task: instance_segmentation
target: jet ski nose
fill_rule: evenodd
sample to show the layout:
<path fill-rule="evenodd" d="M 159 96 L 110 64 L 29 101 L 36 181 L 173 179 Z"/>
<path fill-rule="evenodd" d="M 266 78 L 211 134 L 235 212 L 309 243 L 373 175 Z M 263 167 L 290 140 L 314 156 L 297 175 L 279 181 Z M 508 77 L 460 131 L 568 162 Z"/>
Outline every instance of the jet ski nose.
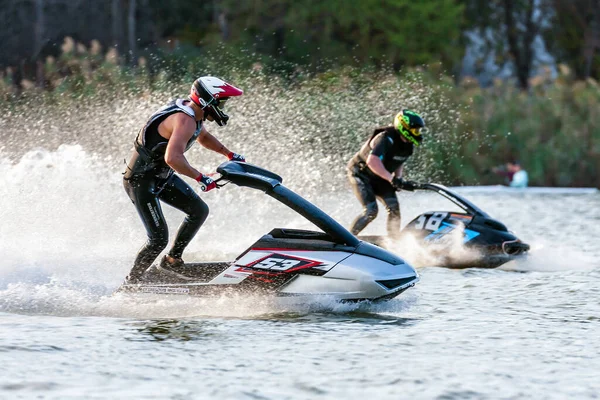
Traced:
<path fill-rule="evenodd" d="M 530 250 L 530 246 L 527 244 L 522 242 L 518 239 L 514 240 L 502 242 L 502 250 L 505 254 L 513 256 L 520 255 Z"/>
<path fill-rule="evenodd" d="M 382 280 L 376 280 L 377 283 L 385 287 L 386 289 L 391 290 L 398 288 L 412 282 L 417 283 L 418 279 L 415 275 L 410 277 L 396 279 Z"/>

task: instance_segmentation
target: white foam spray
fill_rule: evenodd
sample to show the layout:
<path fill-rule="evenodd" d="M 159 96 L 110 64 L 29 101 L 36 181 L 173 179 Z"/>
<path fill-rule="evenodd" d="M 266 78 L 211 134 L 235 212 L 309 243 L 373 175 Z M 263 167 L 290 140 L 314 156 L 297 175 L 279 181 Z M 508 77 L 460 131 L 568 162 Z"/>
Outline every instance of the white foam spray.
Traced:
<path fill-rule="evenodd" d="M 270 300 L 217 299 L 210 303 L 203 299 L 154 300 L 153 305 L 111 296 L 128 272 L 137 251 L 145 240 L 145 231 L 122 187 L 123 159 L 129 156 L 135 134 L 148 115 L 176 93 L 154 93 L 135 97 L 125 96 L 117 101 L 99 98 L 79 103 L 74 101 L 40 107 L 32 114 L 30 106 L 0 114 L 1 133 L 0 160 L 0 311 L 68 315 L 163 316 L 186 315 L 243 316 L 285 310 L 320 310 L 321 305 L 330 310 L 349 310 L 343 306 L 319 298 L 313 305 L 276 305 Z M 344 175 L 345 163 L 374 126 L 388 124 L 399 105 L 410 104 L 421 111 L 441 135 L 430 140 L 443 140 L 442 132 L 451 130 L 458 113 L 448 110 L 441 112 L 443 100 L 421 82 L 400 82 L 394 77 L 385 77 L 360 87 L 340 87 L 323 91 L 318 82 L 291 90 L 260 78 L 237 83 L 246 90 L 245 95 L 231 104 L 229 124 L 223 128 L 209 127 L 232 150 L 245 154 L 249 161 L 280 174 L 289 188 L 298 192 L 347 227 L 361 209 L 350 191 Z M 209 218 L 183 255 L 188 261 L 230 260 L 274 227 L 315 228 L 300 216 L 262 193 L 230 185 L 223 189 L 202 195 L 211 210 Z M 537 199 L 508 198 L 504 201 L 487 197 L 481 206 L 521 232 L 524 240 L 532 242 L 545 235 L 555 215 L 547 208 L 535 209 L 522 206 Z M 400 198 L 404 224 L 423 211 L 447 210 L 448 203 L 430 194 L 402 194 Z M 223 158 L 196 146 L 186 154 L 193 165 L 206 172 L 214 171 Z M 400 252 L 417 265 L 428 265 L 430 254 L 409 242 Z M 429 160 L 421 158 L 407 167 L 412 179 L 425 178 L 431 171 Z M 172 236 L 184 216 L 166 205 L 164 209 Z M 386 217 L 382 211 L 379 218 L 365 230 L 364 234 L 384 234 Z M 542 222 L 537 216 L 541 211 L 545 216 Z"/>

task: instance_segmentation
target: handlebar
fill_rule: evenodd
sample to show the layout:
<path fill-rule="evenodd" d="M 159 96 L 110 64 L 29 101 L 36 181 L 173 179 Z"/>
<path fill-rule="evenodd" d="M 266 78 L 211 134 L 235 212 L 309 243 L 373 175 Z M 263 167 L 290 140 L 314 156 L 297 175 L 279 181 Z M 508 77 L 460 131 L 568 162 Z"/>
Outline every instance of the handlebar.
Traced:
<path fill-rule="evenodd" d="M 432 191 L 437 193 L 457 205 L 461 208 L 467 212 L 471 214 L 476 215 L 488 216 L 488 214 L 486 213 L 470 201 L 457 193 L 446 187 L 442 185 L 433 183 L 415 183 L 415 190 L 423 190 Z"/>
<path fill-rule="evenodd" d="M 218 177 L 214 178 L 213 179 L 216 185 L 216 188 L 219 189 L 225 186 L 231 182 L 223 177 L 222 175 L 218 173 L 214 173 L 213 176 L 216 175 L 218 175 Z"/>

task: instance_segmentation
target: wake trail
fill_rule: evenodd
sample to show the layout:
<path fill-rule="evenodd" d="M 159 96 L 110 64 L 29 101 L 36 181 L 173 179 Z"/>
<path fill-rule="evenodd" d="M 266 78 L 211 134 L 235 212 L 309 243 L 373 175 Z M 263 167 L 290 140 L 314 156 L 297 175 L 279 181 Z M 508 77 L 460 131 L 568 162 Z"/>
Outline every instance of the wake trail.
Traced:
<path fill-rule="evenodd" d="M 299 305 L 287 308 L 268 299 L 245 300 L 241 298 L 209 300 L 173 298 L 153 301 L 127 299 L 111 295 L 127 275 L 137 251 L 145 241 L 145 231 L 121 184 L 121 169 L 104 156 L 88 153 L 79 145 L 61 145 L 54 151 L 39 149 L 28 152 L 19 160 L 14 162 L 0 156 L 0 284 L 0 312 L 32 314 L 110 316 L 119 317 L 160 317 L 202 315 L 223 316 L 254 316 L 277 312 L 315 310 L 354 310 L 329 301 L 315 300 L 311 306 Z M 573 215 L 558 216 L 551 200 L 538 198 L 474 196 L 473 201 L 491 214 L 519 232 L 519 237 L 532 245 L 531 255 L 522 263 L 507 265 L 506 269 L 547 272 L 598 270 L 598 255 L 594 241 L 580 241 L 578 228 L 591 220 L 572 222 Z M 205 195 L 211 211 L 208 219 L 183 255 L 189 261 L 231 261 L 264 234 L 275 227 L 315 229 L 309 222 L 264 194 L 229 185 L 224 189 Z M 349 190 L 323 192 L 299 185 L 293 188 L 347 227 L 361 208 Z M 404 224 L 424 211 L 451 209 L 447 202 L 429 194 L 417 195 L 401 193 L 400 200 Z M 431 264 L 430 254 L 410 241 L 395 251 L 416 266 L 424 268 Z M 163 207 L 172 236 L 184 215 L 168 207 Z M 385 216 L 380 216 L 364 233 L 382 235 L 385 231 Z M 597 200 L 578 197 L 571 200 L 572 207 L 591 210 L 589 203 Z M 553 231 L 549 222 L 562 219 L 570 222 Z M 462 251 L 458 242 L 453 251 Z M 388 310 L 375 307 L 380 313 Z"/>

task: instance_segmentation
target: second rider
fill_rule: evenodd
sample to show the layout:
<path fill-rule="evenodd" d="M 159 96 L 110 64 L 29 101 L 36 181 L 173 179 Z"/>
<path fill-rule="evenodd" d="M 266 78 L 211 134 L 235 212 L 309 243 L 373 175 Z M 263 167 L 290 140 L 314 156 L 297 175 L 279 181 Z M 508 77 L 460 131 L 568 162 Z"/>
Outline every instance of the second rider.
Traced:
<path fill-rule="evenodd" d="M 414 190 L 414 183 L 402 179 L 403 169 L 404 164 L 413 153 L 414 146 L 419 146 L 423 139 L 422 130 L 425 126 L 423 118 L 415 112 L 405 109 L 396 115 L 393 126 L 377 128 L 356 154 L 352 157 L 347 166 L 347 175 L 356 196 L 363 207 L 362 213 L 356 217 L 352 224 L 351 229 L 352 234 L 357 235 L 372 221 L 376 218 L 378 212 L 377 199 L 383 202 L 388 213 L 387 232 L 389 237 L 394 238 L 400 233 L 401 220 L 400 207 L 397 199 L 396 192 L 402 190 Z"/>

